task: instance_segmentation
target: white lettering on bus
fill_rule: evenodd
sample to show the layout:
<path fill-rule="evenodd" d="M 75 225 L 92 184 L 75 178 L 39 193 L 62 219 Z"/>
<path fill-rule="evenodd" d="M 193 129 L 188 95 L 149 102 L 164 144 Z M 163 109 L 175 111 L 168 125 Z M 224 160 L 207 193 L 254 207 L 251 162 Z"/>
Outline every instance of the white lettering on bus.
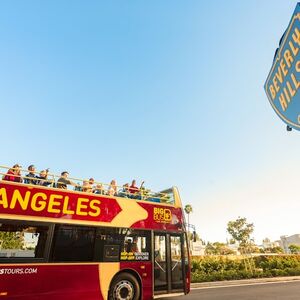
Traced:
<path fill-rule="evenodd" d="M 37 272 L 37 268 L 1 268 L 0 271 L 0 275 L 5 275 L 3 274 L 11 275 L 15 275 L 20 274 L 18 275 L 27 274 L 36 274 Z"/>

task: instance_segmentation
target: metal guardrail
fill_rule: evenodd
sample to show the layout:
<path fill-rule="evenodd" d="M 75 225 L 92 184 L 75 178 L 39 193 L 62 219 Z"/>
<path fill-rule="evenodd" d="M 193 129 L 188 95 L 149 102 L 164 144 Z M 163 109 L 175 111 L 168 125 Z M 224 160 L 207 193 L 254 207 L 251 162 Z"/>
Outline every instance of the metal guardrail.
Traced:
<path fill-rule="evenodd" d="M 169 204 L 173 205 L 175 202 L 174 198 L 173 189 L 164 190 L 163 192 L 154 192 L 149 189 L 143 188 L 145 187 L 138 188 L 137 192 L 133 193 L 129 191 L 129 187 L 114 185 L 100 182 L 94 180 L 92 184 L 87 179 L 83 179 L 72 177 L 67 177 L 67 180 L 70 180 L 72 186 L 75 191 L 86 193 L 94 193 L 102 195 L 117 197 L 121 197 L 130 198 L 138 200 L 149 201 L 153 202 Z M 32 185 L 46 186 L 50 188 L 58 188 L 59 180 L 62 176 L 47 172 L 45 178 L 40 178 L 41 171 L 31 171 L 19 168 L 19 174 L 12 174 L 13 177 L 21 178 L 21 184 L 30 184 L 35 183 Z M 0 165 L 0 180 L 6 180 L 4 179 L 9 170 L 13 170 L 13 167 L 9 167 Z M 36 177 L 30 176 L 26 176 L 31 172 Z M 114 193 L 110 192 L 114 188 Z M 26 175 L 22 175 L 23 172 Z"/>

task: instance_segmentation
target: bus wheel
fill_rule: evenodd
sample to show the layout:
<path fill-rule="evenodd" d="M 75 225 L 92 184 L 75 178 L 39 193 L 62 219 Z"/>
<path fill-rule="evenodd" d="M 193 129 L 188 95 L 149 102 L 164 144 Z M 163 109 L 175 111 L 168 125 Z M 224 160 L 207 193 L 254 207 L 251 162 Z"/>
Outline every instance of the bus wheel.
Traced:
<path fill-rule="evenodd" d="M 132 275 L 128 273 L 119 273 L 114 279 L 111 285 L 109 293 L 109 299 L 112 300 L 138 300 L 140 297 L 140 287 L 138 282 L 136 278 Z"/>

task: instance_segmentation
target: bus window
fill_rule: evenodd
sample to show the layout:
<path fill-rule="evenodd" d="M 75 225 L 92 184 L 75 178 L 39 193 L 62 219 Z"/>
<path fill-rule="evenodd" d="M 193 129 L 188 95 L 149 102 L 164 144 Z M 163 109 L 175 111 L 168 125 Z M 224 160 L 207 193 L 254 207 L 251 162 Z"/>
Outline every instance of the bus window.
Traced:
<path fill-rule="evenodd" d="M 150 248 L 151 244 L 150 242 L 151 238 L 150 236 L 150 232 L 139 230 L 116 228 L 98 228 L 97 235 L 95 245 L 95 260 L 100 262 L 105 261 L 141 261 L 150 260 Z"/>
<path fill-rule="evenodd" d="M 53 261 L 57 261 L 61 262 L 66 261 L 73 261 L 71 262 L 80 261 L 82 262 L 87 261 L 93 261 L 93 257 L 95 234 L 96 229 L 91 227 L 60 225 L 56 225 L 54 236 L 54 240 L 53 253 L 52 255 Z"/>
<path fill-rule="evenodd" d="M 27 258 L 43 258 L 44 254 L 48 231 L 48 227 L 36 225 L 32 222 L 6 221 L 1 221 L 0 226 L 0 260 L 6 258 L 10 259 Z"/>

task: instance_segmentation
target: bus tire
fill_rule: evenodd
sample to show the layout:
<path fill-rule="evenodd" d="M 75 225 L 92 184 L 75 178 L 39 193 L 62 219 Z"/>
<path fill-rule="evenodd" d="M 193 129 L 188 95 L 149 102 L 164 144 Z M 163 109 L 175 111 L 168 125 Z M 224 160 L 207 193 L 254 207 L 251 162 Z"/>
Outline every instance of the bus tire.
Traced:
<path fill-rule="evenodd" d="M 124 272 L 117 275 L 116 276 L 113 280 L 110 287 L 109 294 L 109 300 L 136 300 L 140 299 L 140 286 L 136 278 L 136 277 L 129 273 L 125 272 Z"/>

